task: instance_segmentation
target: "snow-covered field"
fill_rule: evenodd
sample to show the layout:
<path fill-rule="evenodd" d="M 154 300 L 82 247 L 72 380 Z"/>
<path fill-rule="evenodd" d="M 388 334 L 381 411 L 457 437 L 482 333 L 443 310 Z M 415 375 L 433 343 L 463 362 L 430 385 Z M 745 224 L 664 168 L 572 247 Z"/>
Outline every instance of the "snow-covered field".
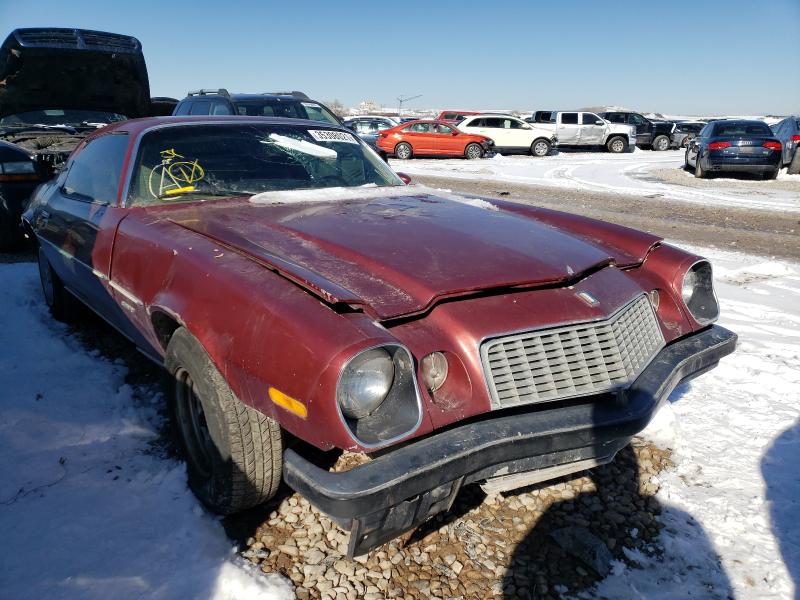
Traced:
<path fill-rule="evenodd" d="M 265 577 L 238 559 L 218 520 L 205 513 L 186 488 L 184 467 L 152 448 L 160 425 L 155 406 L 162 401 L 157 389 L 133 389 L 124 382 L 125 368 L 88 351 L 61 325 L 53 322 L 42 302 L 34 263 L 0 265 L 0 313 L 6 316 L 0 335 L 4 354 L 0 364 L 0 520 L 3 546 L 0 552 L 0 598 L 292 598 L 291 588 L 278 576 Z M 633 555 L 642 569 L 621 565 L 586 597 L 639 598 L 701 598 L 731 594 L 739 598 L 792 598 L 800 578 L 800 332 L 800 264 L 696 248 L 714 262 L 723 313 L 721 323 L 740 334 L 739 350 L 712 372 L 678 389 L 648 434 L 674 448 L 677 466 L 661 475 L 660 501 L 664 504 L 663 560 Z"/>
<path fill-rule="evenodd" d="M 716 176 L 713 182 L 701 181 L 704 186 L 695 186 L 694 176 L 689 172 L 681 172 L 686 184 L 680 185 L 653 177 L 650 172 L 656 169 L 680 169 L 684 163 L 684 150 L 658 152 L 637 149 L 629 154 L 613 154 L 602 152 L 562 152 L 542 158 L 496 155 L 491 158 L 475 161 L 460 159 L 418 159 L 402 161 L 393 159 L 389 162 L 395 170 L 412 175 L 422 175 L 579 189 L 641 196 L 655 199 L 666 198 L 693 203 L 744 208 L 800 212 L 800 193 L 784 189 L 770 181 L 731 179 Z M 780 180 L 800 182 L 800 175 L 787 175 L 783 170 Z"/>

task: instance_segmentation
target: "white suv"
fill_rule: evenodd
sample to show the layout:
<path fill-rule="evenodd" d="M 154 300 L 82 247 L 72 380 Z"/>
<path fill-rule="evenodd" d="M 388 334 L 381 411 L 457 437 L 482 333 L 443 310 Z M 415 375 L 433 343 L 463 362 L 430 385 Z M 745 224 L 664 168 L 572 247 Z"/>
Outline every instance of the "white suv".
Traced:
<path fill-rule="evenodd" d="M 482 135 L 492 139 L 495 145 L 494 150 L 501 154 L 510 154 L 527 153 L 539 157 L 546 156 L 556 142 L 556 137 L 553 131 L 535 124 L 530 124 L 513 116 L 503 115 L 474 115 L 465 117 L 456 127 L 466 133 Z"/>

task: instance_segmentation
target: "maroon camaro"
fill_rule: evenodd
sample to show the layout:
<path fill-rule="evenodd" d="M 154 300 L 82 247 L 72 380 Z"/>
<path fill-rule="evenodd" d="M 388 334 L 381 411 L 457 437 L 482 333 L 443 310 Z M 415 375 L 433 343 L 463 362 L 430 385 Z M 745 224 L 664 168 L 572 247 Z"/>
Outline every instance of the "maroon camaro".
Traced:
<path fill-rule="evenodd" d="M 574 215 L 497 200 L 465 197 L 404 183 L 370 148 L 344 129 L 308 121 L 241 118 L 166 118 L 125 121 L 107 126 L 82 142 L 58 178 L 40 188 L 23 219 L 38 242 L 40 272 L 45 299 L 55 317 L 69 320 L 77 299 L 89 306 L 170 373 L 175 385 L 170 401 L 194 492 L 210 509 L 227 514 L 262 503 L 276 492 L 281 479 L 351 532 L 350 555 L 363 553 L 451 506 L 462 485 L 487 481 L 506 489 L 608 462 L 645 425 L 678 384 L 711 369 L 735 347 L 736 335 L 714 324 L 719 312 L 709 263 L 648 234 Z M 368 454 L 371 459 L 343 473 L 325 468 L 341 450 Z"/>

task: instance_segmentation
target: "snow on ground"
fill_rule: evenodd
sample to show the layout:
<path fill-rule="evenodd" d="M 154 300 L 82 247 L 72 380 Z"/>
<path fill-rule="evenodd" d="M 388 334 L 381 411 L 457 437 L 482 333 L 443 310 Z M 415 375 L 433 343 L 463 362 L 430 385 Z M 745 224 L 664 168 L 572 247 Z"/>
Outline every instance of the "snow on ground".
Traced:
<path fill-rule="evenodd" d="M 0 556 L 0 597 L 10 599 L 114 599 L 139 598 L 170 599 L 292 599 L 291 587 L 278 574 L 268 577 L 248 572 L 219 523 L 202 509 L 187 488 L 184 465 L 162 457 L 151 447 L 160 426 L 156 406 L 164 401 L 157 390 L 134 390 L 124 382 L 125 368 L 86 351 L 62 326 L 51 319 L 42 301 L 34 263 L 0 264 L 0 313 L 5 317 L 0 332 L 0 345 L 4 350 L 0 366 L 0 524 L 3 546 Z"/>
<path fill-rule="evenodd" d="M 41 301 L 34 264 L 0 265 L 0 314 L 13 315 L 0 330 L 1 347 L 9 349 L 0 363 L 0 522 L 4 545 L 0 583 L 3 598 L 291 598 L 290 587 L 277 576 L 266 578 L 239 561 L 219 522 L 202 511 L 186 487 L 184 467 L 151 449 L 159 424 L 154 406 L 163 401 L 156 390 L 135 391 L 124 383 L 125 368 L 86 351 L 64 328 L 50 319 Z M 800 407 L 800 265 L 711 249 L 691 248 L 713 260 L 722 310 L 721 324 L 739 333 L 740 347 L 716 369 L 676 390 L 648 433 L 657 443 L 673 446 L 676 468 L 660 474 L 664 528 L 659 539 L 665 550 L 662 559 L 632 553 L 641 569 L 618 563 L 610 576 L 581 597 L 642 598 L 790 598 L 800 590 Z"/>
<path fill-rule="evenodd" d="M 701 248 L 689 248 L 712 259 L 722 312 L 720 323 L 740 335 L 736 354 L 724 359 L 716 369 L 675 390 L 669 403 L 646 432 L 657 444 L 672 446 L 677 467 L 659 475 L 662 487 L 657 497 L 666 507 L 661 519 L 668 525 L 659 538 L 666 551 L 662 562 L 638 555 L 642 569 L 619 568 L 591 594 L 615 598 L 683 598 L 728 597 L 762 599 L 800 597 L 800 415 L 800 265 L 751 256 Z M 721 557 L 722 573 L 715 563 Z"/>
<path fill-rule="evenodd" d="M 684 164 L 684 150 L 657 152 L 637 149 L 633 153 L 613 154 L 602 152 L 578 152 L 566 151 L 542 158 L 497 155 L 488 159 L 470 161 L 462 159 L 417 159 L 403 161 L 392 159 L 389 164 L 397 171 L 412 175 L 433 176 L 590 190 L 598 192 L 608 192 L 657 198 L 665 197 L 686 202 L 713 205 L 800 212 L 800 194 L 770 186 L 771 182 L 715 179 L 713 189 L 704 189 L 660 180 L 649 174 L 651 170 L 669 168 L 680 169 Z M 782 172 L 780 179 L 792 180 L 795 176 L 789 176 Z"/>

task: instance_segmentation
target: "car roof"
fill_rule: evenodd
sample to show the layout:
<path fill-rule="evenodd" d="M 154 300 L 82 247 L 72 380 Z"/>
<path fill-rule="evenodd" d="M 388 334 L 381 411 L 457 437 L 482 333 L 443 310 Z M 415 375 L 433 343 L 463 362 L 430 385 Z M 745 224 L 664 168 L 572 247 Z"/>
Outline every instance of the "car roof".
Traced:
<path fill-rule="evenodd" d="M 230 115 L 222 116 L 196 115 L 198 116 L 173 116 L 151 117 L 114 122 L 100 129 L 88 137 L 95 137 L 114 132 L 124 132 L 135 136 L 155 127 L 183 124 L 208 124 L 213 125 L 243 123 L 270 124 L 308 126 L 323 128 L 341 129 L 340 126 L 319 121 L 312 121 L 304 119 L 273 117 L 245 116 Z"/>

